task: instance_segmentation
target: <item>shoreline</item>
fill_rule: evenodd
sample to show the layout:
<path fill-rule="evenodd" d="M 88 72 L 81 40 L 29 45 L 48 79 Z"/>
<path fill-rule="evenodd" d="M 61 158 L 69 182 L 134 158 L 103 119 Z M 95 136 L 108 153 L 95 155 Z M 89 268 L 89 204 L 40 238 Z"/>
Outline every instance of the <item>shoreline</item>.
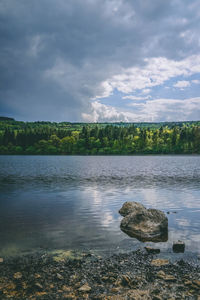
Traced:
<path fill-rule="evenodd" d="M 137 250 L 129 253 L 117 254 L 104 258 L 88 253 L 70 255 L 70 251 L 62 251 L 60 250 L 50 254 L 45 252 L 7 258 L 0 263 L 0 299 L 30 299 L 34 300 L 41 299 L 91 299 L 98 300 L 105 299 L 110 300 L 137 299 L 151 299 L 155 300 L 164 299 L 200 299 L 200 265 L 195 265 L 187 262 L 182 259 L 172 263 L 167 259 L 161 258 L 155 254 L 149 254 L 142 250 Z"/>
<path fill-rule="evenodd" d="M 43 157 L 46 156 L 54 157 L 52 156 L 63 157 L 104 157 L 112 157 L 110 156 L 117 157 L 124 157 L 128 156 L 129 157 L 148 156 L 148 157 L 153 156 L 175 156 L 175 157 L 179 156 L 189 156 L 196 157 L 200 156 L 200 153 L 153 153 L 149 153 L 127 154 L 24 154 L 26 153 L 18 154 L 19 153 L 11 154 L 4 154 L 0 153 L 0 156 L 28 156 L 26 157 L 32 156 L 36 157 L 41 156 Z"/>

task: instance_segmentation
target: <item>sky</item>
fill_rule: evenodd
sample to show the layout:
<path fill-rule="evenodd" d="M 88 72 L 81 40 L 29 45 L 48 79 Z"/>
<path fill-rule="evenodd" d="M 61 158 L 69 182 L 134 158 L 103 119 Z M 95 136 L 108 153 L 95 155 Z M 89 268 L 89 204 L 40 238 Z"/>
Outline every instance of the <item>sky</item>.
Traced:
<path fill-rule="evenodd" d="M 43 121 L 98 122 L 150 122 L 200 120 L 200 0 L 83 0 L 0 0 L 0 115 L 13 117 L 17 120 L 30 121 L 45 120 Z"/>

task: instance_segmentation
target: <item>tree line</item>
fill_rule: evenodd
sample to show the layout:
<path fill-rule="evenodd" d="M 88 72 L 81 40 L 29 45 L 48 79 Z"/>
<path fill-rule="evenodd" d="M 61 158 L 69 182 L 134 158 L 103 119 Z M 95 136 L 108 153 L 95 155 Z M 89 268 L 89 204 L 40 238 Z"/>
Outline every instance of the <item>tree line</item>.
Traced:
<path fill-rule="evenodd" d="M 150 127 L 140 127 L 133 124 L 129 124 L 125 126 L 121 126 L 110 124 L 103 125 L 95 124 L 79 124 L 75 126 L 68 123 L 63 124 L 59 123 L 41 122 L 36 122 L 29 124 L 15 121 L 10 126 L 9 122 L 1 124 L 0 129 L 0 154 L 26 154 L 49 155 L 55 154 L 70 155 L 121 155 L 144 154 L 200 154 L 200 125 L 195 123 L 187 124 L 183 123 L 179 126 L 175 125 L 170 126 Z"/>

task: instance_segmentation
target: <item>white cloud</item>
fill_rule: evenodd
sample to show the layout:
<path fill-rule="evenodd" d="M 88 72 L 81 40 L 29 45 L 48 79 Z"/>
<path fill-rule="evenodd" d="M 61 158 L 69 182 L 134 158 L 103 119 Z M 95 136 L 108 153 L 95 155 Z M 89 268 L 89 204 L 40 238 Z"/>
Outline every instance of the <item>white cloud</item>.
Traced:
<path fill-rule="evenodd" d="M 128 68 L 121 68 L 121 72 L 104 81 L 104 85 L 108 84 L 110 88 L 110 92 L 115 89 L 126 94 L 132 93 L 137 90 L 141 90 L 142 93 L 149 93 L 149 88 L 156 86 L 162 85 L 168 80 L 175 77 L 180 76 L 190 76 L 200 72 L 200 55 L 193 55 L 179 61 L 171 60 L 164 57 L 152 58 L 146 58 L 144 66 Z M 189 82 L 184 80 L 178 83 L 177 87 L 184 87 L 189 86 Z"/>
<path fill-rule="evenodd" d="M 149 94 L 151 91 L 151 89 L 144 89 L 140 92 L 143 94 Z"/>
<path fill-rule="evenodd" d="M 144 121 L 170 121 L 175 121 L 179 120 L 181 121 L 194 120 L 194 119 L 198 120 L 200 115 L 200 97 L 196 97 L 198 98 L 191 98 L 182 100 L 178 99 L 158 99 L 146 101 L 146 103 L 138 103 L 136 107 L 135 103 L 129 105 L 136 109 L 137 107 L 138 113 L 139 115 L 144 116 Z"/>
<path fill-rule="evenodd" d="M 121 112 L 114 107 L 103 104 L 102 104 L 98 101 L 96 101 L 91 103 L 92 109 L 91 108 L 91 113 L 87 114 L 86 113 L 82 113 L 82 117 L 85 122 L 128 122 L 137 118 L 139 117 L 135 114 L 130 112 Z"/>
<path fill-rule="evenodd" d="M 191 82 L 195 84 L 200 84 L 200 80 L 192 80 Z"/>
<path fill-rule="evenodd" d="M 110 96 L 111 94 L 112 96 L 113 90 L 113 89 L 111 85 L 106 81 L 105 81 L 101 83 L 99 88 L 100 90 L 99 94 L 93 98 L 91 99 L 94 100 L 100 98 L 105 98 Z"/>
<path fill-rule="evenodd" d="M 132 103 L 128 105 L 135 111 L 120 111 L 114 107 L 102 104 L 98 101 L 92 102 L 92 109 L 90 114 L 83 113 L 82 116 L 85 122 L 121 122 L 119 121 L 127 122 L 145 122 L 174 121 L 178 121 L 198 120 L 200 115 L 200 97 L 195 98 L 191 98 L 182 100 L 178 99 L 161 99 L 147 100 L 146 103 Z"/>
<path fill-rule="evenodd" d="M 176 84 L 172 85 L 177 88 L 182 88 L 189 87 L 191 85 L 189 81 L 181 80 L 182 81 L 178 81 Z"/>
<path fill-rule="evenodd" d="M 127 96 L 123 96 L 122 99 L 138 100 L 146 100 L 152 97 L 148 95 L 149 96 L 139 96 L 129 95 Z"/>

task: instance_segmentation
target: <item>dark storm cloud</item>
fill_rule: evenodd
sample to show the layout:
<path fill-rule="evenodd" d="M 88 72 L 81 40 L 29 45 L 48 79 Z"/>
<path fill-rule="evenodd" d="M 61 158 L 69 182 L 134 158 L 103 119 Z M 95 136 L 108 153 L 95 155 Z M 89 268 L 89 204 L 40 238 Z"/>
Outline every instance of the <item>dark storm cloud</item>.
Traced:
<path fill-rule="evenodd" d="M 144 57 L 164 56 L 171 59 L 179 59 L 199 52 L 199 40 L 195 38 L 198 34 L 199 29 L 197 25 L 198 13 L 198 1 L 169 1 L 157 0 L 153 1 L 103 0 L 67 0 L 34 0 L 0 0 L 0 104 L 1 114 L 13 116 L 18 119 L 29 120 L 63 120 L 76 121 L 81 120 L 81 113 L 90 111 L 90 104 L 89 99 L 104 92 L 100 83 L 119 72 L 122 67 L 142 66 Z M 181 32 L 192 32 L 194 38 L 189 41 L 182 37 Z"/>

